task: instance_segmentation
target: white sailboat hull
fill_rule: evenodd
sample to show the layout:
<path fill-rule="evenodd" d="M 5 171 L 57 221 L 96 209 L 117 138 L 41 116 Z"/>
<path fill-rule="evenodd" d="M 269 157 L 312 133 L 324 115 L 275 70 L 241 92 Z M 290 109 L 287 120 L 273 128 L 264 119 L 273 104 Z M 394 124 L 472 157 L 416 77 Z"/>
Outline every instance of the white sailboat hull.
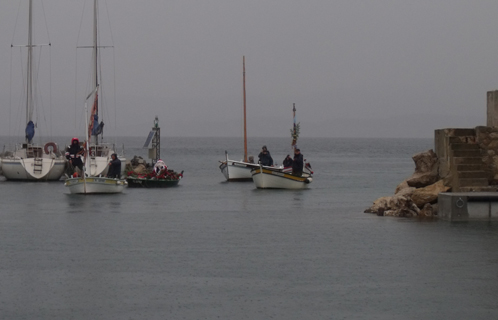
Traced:
<path fill-rule="evenodd" d="M 65 185 L 69 190 L 71 194 L 103 194 L 122 193 L 127 184 L 126 180 L 115 179 L 102 177 L 88 177 L 86 178 L 81 177 L 77 178 L 69 178 L 65 180 Z"/>
<path fill-rule="evenodd" d="M 220 168 L 221 171 L 225 177 L 227 181 L 251 181 L 252 177 L 251 170 L 260 167 L 253 163 L 244 162 L 240 161 L 229 160 L 227 159 L 226 161 L 221 163 Z"/>
<path fill-rule="evenodd" d="M 290 174 L 277 170 L 271 170 L 260 167 L 260 168 L 252 170 L 252 174 L 253 182 L 257 188 L 266 189 L 306 189 L 312 181 L 312 177 L 305 175 L 301 177 L 294 176 Z"/>
<path fill-rule="evenodd" d="M 7 180 L 32 181 L 56 181 L 60 179 L 64 172 L 66 165 L 66 159 L 37 158 L 3 158 L 1 162 L 1 171 Z"/>
<path fill-rule="evenodd" d="M 108 175 L 107 174 L 108 170 L 108 164 L 110 161 L 110 156 L 108 157 L 90 157 L 87 162 L 86 169 L 89 176 L 95 176 L 95 177 Z"/>
<path fill-rule="evenodd" d="M 104 144 L 106 143 L 97 145 L 92 144 L 89 149 L 90 155 L 86 164 L 86 168 L 88 176 L 98 177 L 107 175 L 109 167 L 108 165 L 111 160 L 111 155 L 115 153 L 114 149 L 112 144 Z M 121 176 L 125 175 L 124 174 L 125 168 L 124 164 L 126 160 L 123 156 L 118 156 L 123 165 L 121 167 Z M 82 160 L 84 161 L 84 157 Z"/>

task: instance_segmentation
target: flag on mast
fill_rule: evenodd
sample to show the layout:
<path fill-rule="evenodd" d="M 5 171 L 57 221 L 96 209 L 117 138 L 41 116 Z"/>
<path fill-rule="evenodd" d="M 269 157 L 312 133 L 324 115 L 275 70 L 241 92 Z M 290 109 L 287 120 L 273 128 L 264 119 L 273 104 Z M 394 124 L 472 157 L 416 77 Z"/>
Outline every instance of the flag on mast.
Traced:
<path fill-rule="evenodd" d="M 291 132 L 292 141 L 291 146 L 294 150 L 296 148 L 297 142 L 299 135 L 300 127 L 300 123 L 296 123 L 296 113 L 295 102 L 293 105 L 293 129 L 290 130 Z"/>

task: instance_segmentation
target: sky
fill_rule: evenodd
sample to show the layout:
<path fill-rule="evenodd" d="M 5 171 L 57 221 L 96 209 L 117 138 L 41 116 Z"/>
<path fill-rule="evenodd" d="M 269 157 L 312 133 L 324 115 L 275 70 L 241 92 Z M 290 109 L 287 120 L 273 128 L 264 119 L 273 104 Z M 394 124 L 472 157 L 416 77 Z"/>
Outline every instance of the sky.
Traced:
<path fill-rule="evenodd" d="M 242 135 L 243 115 L 242 56 L 246 61 L 247 129 L 249 137 L 289 137 L 293 119 L 292 106 L 296 103 L 297 121 L 301 123 L 301 137 L 338 137 L 431 138 L 435 129 L 454 127 L 474 127 L 486 124 L 486 91 L 498 90 L 498 0 L 424 0 L 411 1 L 387 0 L 358 1 L 354 0 L 145 0 L 101 0 L 99 9 L 100 45 L 109 47 L 102 50 L 102 95 L 106 95 L 104 119 L 107 134 L 145 137 L 157 115 L 163 136 L 184 136 L 229 137 Z M 42 102 L 37 111 L 37 134 L 64 136 L 84 135 L 84 102 L 89 90 L 90 51 L 77 47 L 91 44 L 92 0 L 34 0 L 35 44 L 51 43 L 51 47 L 42 47 L 36 58 L 39 67 L 37 92 Z M 0 135 L 23 135 L 25 124 L 22 76 L 26 67 L 22 49 L 11 45 L 27 44 L 27 0 L 0 1 Z"/>

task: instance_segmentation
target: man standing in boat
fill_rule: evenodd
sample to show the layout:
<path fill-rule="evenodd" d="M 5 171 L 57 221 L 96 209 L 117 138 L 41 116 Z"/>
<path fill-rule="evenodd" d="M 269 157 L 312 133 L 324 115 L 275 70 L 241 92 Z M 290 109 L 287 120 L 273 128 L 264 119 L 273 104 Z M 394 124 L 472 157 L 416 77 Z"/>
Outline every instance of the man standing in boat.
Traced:
<path fill-rule="evenodd" d="M 84 152 L 84 148 L 80 145 L 78 138 L 74 137 L 71 141 L 71 145 L 66 148 L 66 152 L 65 154 L 66 158 L 73 169 L 78 168 L 83 172 L 83 162 L 81 158 Z"/>
<path fill-rule="evenodd" d="M 302 176 L 303 170 L 303 166 L 304 162 L 303 160 L 303 156 L 300 152 L 300 149 L 296 148 L 295 147 L 294 153 L 294 157 L 292 165 L 292 174 L 296 176 Z"/>
<path fill-rule="evenodd" d="M 109 163 L 109 168 L 108 172 L 107 177 L 111 178 L 115 178 L 119 179 L 121 174 L 121 162 L 118 158 L 116 153 L 115 153 L 111 155 L 111 160 Z"/>
<path fill-rule="evenodd" d="M 259 160 L 259 163 L 264 166 L 273 166 L 273 160 L 271 156 L 269 150 L 268 152 L 267 148 L 265 144 L 262 148 L 262 150 L 258 156 Z"/>
<path fill-rule="evenodd" d="M 291 155 L 287 155 L 285 159 L 283 161 L 283 166 L 284 168 L 288 168 L 292 166 L 293 160 L 290 156 Z"/>

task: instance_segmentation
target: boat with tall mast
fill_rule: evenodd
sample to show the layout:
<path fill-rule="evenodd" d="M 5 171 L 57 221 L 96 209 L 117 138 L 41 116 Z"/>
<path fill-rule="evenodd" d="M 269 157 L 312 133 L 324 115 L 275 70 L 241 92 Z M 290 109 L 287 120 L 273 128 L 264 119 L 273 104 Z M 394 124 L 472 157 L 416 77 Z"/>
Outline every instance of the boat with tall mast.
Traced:
<path fill-rule="evenodd" d="M 299 174 L 293 173 L 291 168 L 286 168 L 282 167 L 276 168 L 259 166 L 251 171 L 253 182 L 258 189 L 303 189 L 308 188 L 310 184 L 313 180 L 312 176 L 313 172 L 310 164 L 304 158 L 302 172 Z M 291 146 L 293 153 L 297 148 L 297 141 L 299 136 L 300 124 L 296 122 L 296 111 L 295 104 L 293 104 L 293 127 L 291 130 L 291 135 L 292 139 Z"/>
<path fill-rule="evenodd" d="M 99 122 L 99 90 L 100 86 L 99 79 L 99 60 L 98 49 L 99 49 L 97 28 L 98 30 L 98 1 L 94 0 L 93 13 L 93 42 L 92 51 L 94 88 L 85 100 L 85 147 L 83 173 L 82 177 L 77 177 L 67 178 L 64 185 L 69 188 L 71 194 L 116 193 L 121 193 L 127 185 L 126 180 L 118 178 L 111 178 L 105 177 L 108 171 L 111 155 L 115 153 L 112 145 L 102 143 L 100 138 L 102 137 L 104 122 Z M 90 115 L 88 113 L 88 102 L 93 96 L 93 103 Z M 121 165 L 121 173 L 125 165 Z"/>
<path fill-rule="evenodd" d="M 34 87 L 34 78 L 33 71 L 35 62 L 33 58 L 33 52 L 34 48 L 44 46 L 39 44 L 33 44 L 33 1 L 29 0 L 28 7 L 28 44 L 19 47 L 27 47 L 26 87 L 26 118 L 25 141 L 15 147 L 14 151 L 3 152 L 0 161 L 1 171 L 7 180 L 32 181 L 55 181 L 60 179 L 64 171 L 66 164 L 66 160 L 58 148 L 57 144 L 53 142 L 48 142 L 44 146 L 38 145 L 33 141 L 36 126 L 33 115 L 35 110 Z M 17 47 L 15 44 L 10 47 Z"/>
<path fill-rule="evenodd" d="M 93 89 L 95 89 L 93 103 L 90 113 L 87 136 L 89 136 L 87 147 L 88 151 L 88 160 L 87 173 L 91 176 L 103 176 L 107 174 L 109 168 L 108 164 L 111 160 L 111 156 L 115 151 L 115 146 L 111 143 L 104 143 L 103 140 L 104 127 L 102 107 L 103 107 L 101 91 L 102 87 L 99 74 L 99 70 L 101 66 L 100 59 L 99 49 L 107 47 L 99 45 L 98 24 L 98 0 L 93 0 L 93 42 L 92 46 L 80 48 L 92 48 L 92 75 Z M 122 162 L 126 162 L 123 157 L 119 157 Z M 122 173 L 125 172 L 123 167 Z M 101 118 L 100 124 L 99 117 Z"/>
<path fill-rule="evenodd" d="M 228 153 L 229 152 L 225 151 L 225 161 L 220 161 L 221 163 L 219 167 L 221 171 L 225 177 L 227 181 L 252 181 L 251 169 L 255 168 L 260 166 L 254 163 L 254 161 L 250 162 L 248 158 L 247 147 L 247 133 L 246 110 L 246 99 L 245 76 L 245 56 L 243 56 L 243 111 L 244 133 L 244 159 L 239 161 L 235 160 L 230 160 L 228 157 Z"/>
<path fill-rule="evenodd" d="M 89 154 L 91 149 L 86 148 L 84 152 L 84 160 L 83 173 L 81 177 L 77 177 L 67 178 L 65 181 L 65 186 L 68 187 L 71 194 L 94 194 L 117 193 L 122 193 L 124 189 L 127 185 L 127 181 L 119 178 L 111 178 L 100 176 L 92 176 L 87 168 L 89 167 L 91 158 Z M 88 127 L 88 110 L 87 103 L 88 99 L 98 91 L 98 87 L 96 87 L 93 92 L 89 94 L 85 100 L 85 115 L 86 127 Z M 91 137 L 91 132 L 87 131 L 85 142 L 87 146 Z"/>

